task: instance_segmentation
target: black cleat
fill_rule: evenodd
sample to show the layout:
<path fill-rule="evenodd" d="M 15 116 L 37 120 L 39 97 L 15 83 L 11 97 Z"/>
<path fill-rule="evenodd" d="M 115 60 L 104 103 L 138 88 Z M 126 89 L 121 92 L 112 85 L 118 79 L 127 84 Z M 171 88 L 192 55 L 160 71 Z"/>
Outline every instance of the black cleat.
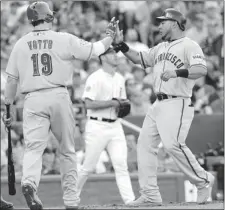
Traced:
<path fill-rule="evenodd" d="M 30 184 L 26 184 L 22 186 L 22 191 L 27 203 L 28 207 L 32 210 L 41 210 L 43 209 L 43 205 L 41 201 L 38 197 L 35 190 L 34 189 Z"/>

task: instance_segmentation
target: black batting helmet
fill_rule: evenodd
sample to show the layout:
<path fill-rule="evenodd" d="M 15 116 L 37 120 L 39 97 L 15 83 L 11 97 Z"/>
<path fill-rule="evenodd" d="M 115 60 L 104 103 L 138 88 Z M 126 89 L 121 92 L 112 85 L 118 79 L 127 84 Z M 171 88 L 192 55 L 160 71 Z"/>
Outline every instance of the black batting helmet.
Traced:
<path fill-rule="evenodd" d="M 43 20 L 49 23 L 50 21 L 51 23 L 54 19 L 54 14 L 49 7 L 49 5 L 45 2 L 41 1 L 37 1 L 28 6 L 27 11 L 27 15 L 28 19 L 30 22 L 34 22 L 39 20 Z"/>
<path fill-rule="evenodd" d="M 169 8 L 165 10 L 162 16 L 155 18 L 159 21 L 168 20 L 176 21 L 178 24 L 180 29 L 183 31 L 185 30 L 186 20 L 182 13 L 177 10 L 173 8 Z"/>

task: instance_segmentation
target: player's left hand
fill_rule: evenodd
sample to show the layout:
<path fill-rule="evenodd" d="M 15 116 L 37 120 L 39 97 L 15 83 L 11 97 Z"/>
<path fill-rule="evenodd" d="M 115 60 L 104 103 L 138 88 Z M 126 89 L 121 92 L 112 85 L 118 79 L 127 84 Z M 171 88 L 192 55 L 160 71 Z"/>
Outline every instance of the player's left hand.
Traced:
<path fill-rule="evenodd" d="M 114 39 L 116 35 L 116 32 L 118 27 L 119 21 L 114 19 L 116 18 L 114 16 L 109 23 L 106 29 L 106 35 L 112 37 L 112 39 Z"/>
<path fill-rule="evenodd" d="M 166 82 L 167 81 L 171 78 L 176 78 L 177 76 L 176 72 L 174 71 L 166 71 L 161 74 L 161 79 Z"/>

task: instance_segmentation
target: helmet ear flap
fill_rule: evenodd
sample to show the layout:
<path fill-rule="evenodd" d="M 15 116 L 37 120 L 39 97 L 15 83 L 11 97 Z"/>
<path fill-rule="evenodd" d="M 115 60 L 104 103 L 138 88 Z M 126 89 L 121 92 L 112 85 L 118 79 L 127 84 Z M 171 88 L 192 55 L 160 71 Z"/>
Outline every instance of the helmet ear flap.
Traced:
<path fill-rule="evenodd" d="M 185 30 L 186 20 L 185 18 L 182 18 L 179 23 L 177 20 L 177 24 L 178 23 L 180 29 L 183 31 Z"/>
<path fill-rule="evenodd" d="M 181 24 L 184 25 L 185 25 L 187 21 L 186 20 L 184 17 L 181 21 Z"/>
<path fill-rule="evenodd" d="M 181 20 L 180 27 L 183 32 L 185 29 L 186 22 L 187 22 L 185 18 L 182 18 Z"/>
<path fill-rule="evenodd" d="M 47 14 L 45 18 L 45 22 L 50 23 L 48 22 L 53 22 L 54 18 L 54 16 L 49 14 Z"/>

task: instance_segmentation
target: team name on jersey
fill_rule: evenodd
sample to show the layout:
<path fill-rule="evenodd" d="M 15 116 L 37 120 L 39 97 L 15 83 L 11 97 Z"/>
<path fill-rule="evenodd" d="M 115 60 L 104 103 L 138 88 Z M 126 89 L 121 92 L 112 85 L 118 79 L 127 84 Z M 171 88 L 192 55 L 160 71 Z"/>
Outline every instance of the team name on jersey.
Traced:
<path fill-rule="evenodd" d="M 27 43 L 30 50 L 37 49 L 52 49 L 53 43 L 53 41 L 51 40 L 34 40 L 27 42 Z"/>
<path fill-rule="evenodd" d="M 155 60 L 155 66 L 158 63 L 166 60 L 171 62 L 177 69 L 181 68 L 184 64 L 181 59 L 180 59 L 175 55 L 171 53 L 162 53 L 160 54 L 159 54 L 157 58 Z"/>

